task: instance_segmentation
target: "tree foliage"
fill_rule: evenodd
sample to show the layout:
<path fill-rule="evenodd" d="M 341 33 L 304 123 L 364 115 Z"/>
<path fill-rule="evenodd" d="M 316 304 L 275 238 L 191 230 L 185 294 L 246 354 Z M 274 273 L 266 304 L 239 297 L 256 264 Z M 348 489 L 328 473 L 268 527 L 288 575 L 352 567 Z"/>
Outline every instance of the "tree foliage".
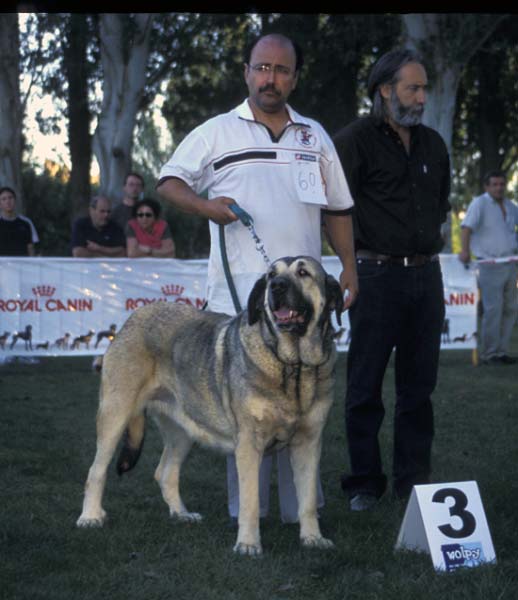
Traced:
<path fill-rule="evenodd" d="M 466 206 L 474 195 L 478 194 L 482 189 L 484 176 L 489 170 L 502 169 L 510 174 L 515 170 L 518 157 L 517 134 L 518 130 L 518 81 L 516 77 L 518 66 L 518 18 L 508 18 L 500 23 L 491 35 L 477 51 L 465 69 L 460 83 L 454 127 L 453 152 L 458 171 L 458 189 L 459 207 Z"/>
<path fill-rule="evenodd" d="M 518 156 L 518 84 L 515 76 L 518 59 L 518 17 L 500 14 L 323 14 L 269 13 L 255 14 L 147 13 L 103 14 L 34 13 L 24 15 L 20 32 L 19 56 L 24 88 L 18 93 L 21 116 L 28 98 L 35 93 L 48 93 L 53 99 L 54 113 L 37 115 L 41 131 L 51 133 L 67 125 L 72 172 L 62 179 L 59 190 L 49 188 L 50 171 L 31 178 L 28 163 L 22 176 L 28 187 L 27 212 L 32 218 L 50 223 L 40 205 L 55 218 L 67 219 L 50 237 L 60 249 L 71 219 L 84 210 L 91 192 L 89 175 L 92 149 L 92 131 L 97 125 L 96 140 L 103 190 L 117 198 L 125 172 L 131 169 L 143 172 L 148 195 L 153 195 L 159 169 L 185 134 L 210 117 L 229 110 L 248 95 L 244 79 L 245 50 L 256 35 L 274 32 L 286 33 L 301 46 L 306 60 L 298 85 L 290 100 L 296 110 L 321 122 L 331 135 L 369 108 L 364 83 L 370 67 L 383 52 L 403 43 L 415 44 L 425 57 L 430 84 L 427 119 L 451 145 L 455 173 L 453 203 L 461 207 L 480 189 L 480 174 L 495 166 L 513 172 Z M 165 211 L 174 232 L 180 256 L 198 256 L 208 251 L 207 223 L 169 208 Z M 9 124 L 0 119 L 2 161 L 12 149 L 19 156 L 25 140 L 19 133 L 20 150 L 6 140 Z M 5 62 L 18 47 L 12 31 L 3 28 L 10 40 L 0 58 Z M 137 68 L 131 62 L 144 32 L 147 48 Z M 160 129 L 154 118 L 159 104 L 168 125 L 168 133 Z M 53 194 L 57 207 L 54 213 L 44 201 L 35 201 L 39 194 Z M 107 22 L 118 31 L 109 41 Z M 125 113 L 124 124 L 117 120 Z"/>

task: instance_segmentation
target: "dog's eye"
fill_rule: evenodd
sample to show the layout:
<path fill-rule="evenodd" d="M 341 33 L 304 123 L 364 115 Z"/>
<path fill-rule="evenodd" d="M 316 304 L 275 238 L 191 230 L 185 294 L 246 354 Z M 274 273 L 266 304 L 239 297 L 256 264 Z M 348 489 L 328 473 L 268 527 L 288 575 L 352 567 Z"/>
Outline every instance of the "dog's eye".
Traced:
<path fill-rule="evenodd" d="M 300 267 L 297 272 L 300 277 L 306 277 L 310 275 L 308 271 L 302 267 Z"/>
<path fill-rule="evenodd" d="M 276 275 L 275 270 L 274 272 L 273 270 L 269 272 L 267 276 L 269 280 L 270 279 L 273 279 Z"/>

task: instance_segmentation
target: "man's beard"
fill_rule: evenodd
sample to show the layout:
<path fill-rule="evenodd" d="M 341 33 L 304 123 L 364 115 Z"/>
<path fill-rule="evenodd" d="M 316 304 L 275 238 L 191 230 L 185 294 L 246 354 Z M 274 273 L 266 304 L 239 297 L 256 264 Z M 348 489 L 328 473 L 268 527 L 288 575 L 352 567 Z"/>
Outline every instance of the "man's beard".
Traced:
<path fill-rule="evenodd" d="M 406 107 L 401 103 L 394 89 L 392 89 L 390 99 L 390 116 L 397 125 L 404 127 L 409 127 L 417 125 L 421 123 L 424 110 L 424 106 L 421 105 Z"/>

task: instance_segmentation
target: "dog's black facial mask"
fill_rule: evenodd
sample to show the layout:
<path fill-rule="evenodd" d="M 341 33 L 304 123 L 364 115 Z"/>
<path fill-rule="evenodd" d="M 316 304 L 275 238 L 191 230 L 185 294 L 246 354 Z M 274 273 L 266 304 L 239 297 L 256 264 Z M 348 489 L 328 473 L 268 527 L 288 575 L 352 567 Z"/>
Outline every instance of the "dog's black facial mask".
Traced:
<path fill-rule="evenodd" d="M 268 288 L 268 303 L 276 327 L 281 331 L 296 333 L 301 336 L 305 335 L 307 326 L 313 315 L 313 308 L 297 286 L 294 285 L 290 278 L 283 275 L 270 276 Z"/>
<path fill-rule="evenodd" d="M 343 294 L 340 286 L 337 280 L 332 275 L 326 275 L 326 297 L 328 306 L 330 311 L 334 310 L 335 312 L 337 322 L 340 326 L 342 324 L 341 317 L 343 309 Z"/>
<path fill-rule="evenodd" d="M 248 313 L 248 323 L 250 326 L 254 324 L 259 320 L 264 307 L 263 306 L 267 280 L 265 275 L 256 282 L 249 296 L 247 305 Z"/>

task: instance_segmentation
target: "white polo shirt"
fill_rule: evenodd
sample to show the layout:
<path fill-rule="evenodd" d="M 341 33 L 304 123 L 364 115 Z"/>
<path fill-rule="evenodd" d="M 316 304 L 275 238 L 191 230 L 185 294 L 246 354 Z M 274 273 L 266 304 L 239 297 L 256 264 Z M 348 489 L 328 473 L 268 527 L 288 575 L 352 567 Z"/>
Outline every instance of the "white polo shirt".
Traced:
<path fill-rule="evenodd" d="M 229 112 L 210 119 L 192 131 L 181 143 L 160 172 L 160 181 L 171 176 L 184 180 L 198 195 L 207 190 L 209 200 L 221 196 L 231 197 L 252 216 L 257 234 L 263 242 L 266 253 L 272 261 L 283 256 L 308 255 L 320 260 L 321 254 L 320 217 L 321 207 L 334 212 L 352 209 L 353 201 L 339 159 L 331 139 L 319 123 L 303 117 L 287 106 L 290 122 L 277 140 L 265 125 L 255 120 L 247 99 L 241 105 Z M 266 266 L 249 232 L 239 220 L 225 227 L 225 239 L 230 268 L 242 307 L 246 306 L 247 297 L 255 281 L 265 272 Z M 208 269 L 207 292 L 209 307 L 213 310 L 233 313 L 231 298 L 223 271 L 219 245 L 219 226 L 210 221 L 211 246 Z M 308 188 L 316 184 L 316 195 L 308 198 Z M 327 205 L 315 204 L 314 200 L 323 201 Z"/>
<path fill-rule="evenodd" d="M 517 248 L 518 206 L 508 199 L 504 199 L 504 206 L 506 213 L 505 220 L 502 210 L 496 201 L 487 192 L 473 199 L 461 224 L 462 227 L 467 227 L 472 230 L 471 239 L 471 249 L 474 255 L 479 258 L 495 258 L 508 256 L 516 254 Z"/>

